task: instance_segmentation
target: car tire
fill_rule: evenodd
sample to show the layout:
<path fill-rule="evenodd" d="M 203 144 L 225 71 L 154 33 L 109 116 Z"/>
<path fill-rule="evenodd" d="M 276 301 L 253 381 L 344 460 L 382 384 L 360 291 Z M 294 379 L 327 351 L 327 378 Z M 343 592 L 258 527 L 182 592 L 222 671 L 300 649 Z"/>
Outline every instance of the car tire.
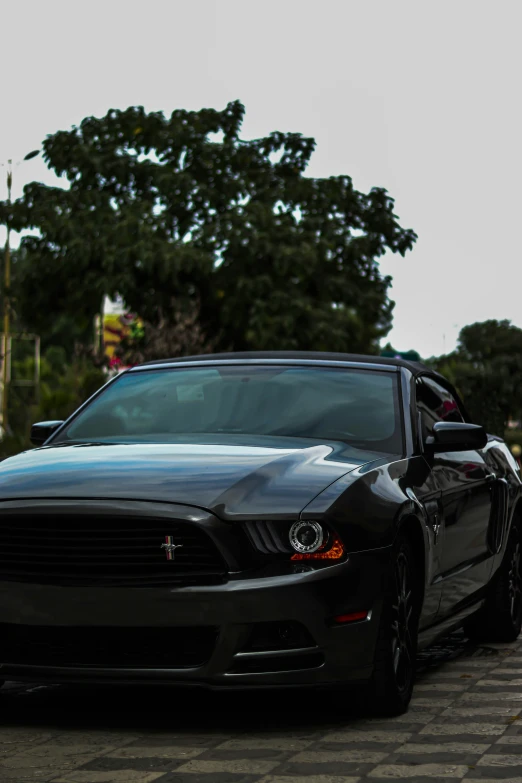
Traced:
<path fill-rule="evenodd" d="M 502 563 L 491 582 L 483 609 L 469 620 L 464 627 L 465 632 L 472 641 L 511 642 L 517 640 L 522 628 L 522 523 L 516 517 L 511 528 Z"/>
<path fill-rule="evenodd" d="M 396 715 L 407 711 L 414 685 L 418 629 L 418 605 L 415 594 L 415 574 L 413 549 L 409 539 L 404 533 L 399 533 L 394 546 L 388 574 L 386 580 L 377 641 L 375 650 L 373 675 L 367 690 L 372 712 L 385 715 Z"/>

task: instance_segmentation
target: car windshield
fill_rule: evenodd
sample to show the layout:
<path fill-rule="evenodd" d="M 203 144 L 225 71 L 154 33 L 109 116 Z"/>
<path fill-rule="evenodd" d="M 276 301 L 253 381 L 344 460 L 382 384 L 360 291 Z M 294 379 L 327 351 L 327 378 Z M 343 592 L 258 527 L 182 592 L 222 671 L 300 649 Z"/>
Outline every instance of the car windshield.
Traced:
<path fill-rule="evenodd" d="M 132 371 L 121 376 L 79 413 L 53 443 L 76 442 L 190 442 L 191 438 L 201 443 L 201 436 L 231 435 L 281 438 L 285 437 L 341 441 L 359 448 L 388 453 L 402 453 L 402 434 L 396 372 L 312 366 L 250 365 L 236 365 L 155 369 Z"/>

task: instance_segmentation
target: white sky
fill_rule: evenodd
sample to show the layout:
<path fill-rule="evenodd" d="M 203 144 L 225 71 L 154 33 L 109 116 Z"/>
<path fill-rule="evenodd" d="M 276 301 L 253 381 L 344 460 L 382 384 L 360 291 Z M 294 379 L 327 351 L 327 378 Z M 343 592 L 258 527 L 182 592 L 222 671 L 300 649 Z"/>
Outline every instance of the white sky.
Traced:
<path fill-rule="evenodd" d="M 93 0 L 89 3 L 29 0 L 2 4 L 0 52 L 1 88 L 0 161 L 22 157 L 48 134 L 80 122 L 86 115 L 104 115 L 108 109 L 143 104 L 147 110 L 222 108 L 237 97 L 247 106 L 243 137 L 257 137 L 275 130 L 299 132 L 316 137 L 317 147 L 308 174 L 319 176 L 349 174 L 358 190 L 383 185 L 396 200 L 396 210 L 403 226 L 415 228 L 420 237 L 414 250 L 404 259 L 393 255 L 383 260 L 382 269 L 394 277 L 392 297 L 396 302 L 394 326 L 389 338 L 397 349 L 416 348 L 424 357 L 453 349 L 461 326 L 489 318 L 508 318 L 522 327 L 521 255 L 518 235 L 522 217 L 522 120 L 521 97 L 522 57 L 522 3 L 518 0 L 276 0 L 146 0 Z M 33 179 L 53 182 L 42 161 L 33 160 L 16 169 L 13 195 L 18 196 L 24 183 Z M 0 197 L 5 198 L 5 178 L 0 186 Z"/>

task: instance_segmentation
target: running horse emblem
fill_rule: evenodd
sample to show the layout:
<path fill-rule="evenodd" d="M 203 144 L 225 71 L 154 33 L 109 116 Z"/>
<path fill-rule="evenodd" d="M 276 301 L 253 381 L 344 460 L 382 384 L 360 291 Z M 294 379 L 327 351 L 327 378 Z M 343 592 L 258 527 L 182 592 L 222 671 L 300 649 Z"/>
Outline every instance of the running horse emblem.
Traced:
<path fill-rule="evenodd" d="M 174 543 L 174 540 L 172 536 L 165 536 L 165 543 L 162 544 L 161 547 L 166 553 L 167 560 L 175 560 L 175 550 L 182 547 L 184 545 Z"/>

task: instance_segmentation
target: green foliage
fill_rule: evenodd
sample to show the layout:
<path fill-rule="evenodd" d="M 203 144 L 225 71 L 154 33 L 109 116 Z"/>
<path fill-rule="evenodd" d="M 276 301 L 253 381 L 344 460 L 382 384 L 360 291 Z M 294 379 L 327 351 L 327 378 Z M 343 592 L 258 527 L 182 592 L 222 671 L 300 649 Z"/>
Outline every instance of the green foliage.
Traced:
<path fill-rule="evenodd" d="M 78 358 L 68 364 L 64 349 L 50 349 L 42 362 L 41 372 L 40 395 L 39 403 L 35 412 L 37 417 L 41 420 L 58 420 L 67 418 L 87 399 L 105 383 L 106 377 L 102 370 L 93 366 L 87 358 Z"/>
<path fill-rule="evenodd" d="M 66 189 L 33 183 L 24 188 L 24 197 L 10 208 L 0 203 L 0 223 L 9 220 L 15 229 L 36 228 L 39 236 L 25 236 L 20 271 L 19 307 L 28 328 L 64 343 L 67 325 L 74 323 L 76 337 L 87 334 L 104 295 L 122 295 L 128 306 L 156 330 L 161 323 L 173 326 L 191 317 L 195 306 L 199 307 L 198 326 L 204 342 L 210 338 L 217 349 L 304 349 L 377 352 L 380 338 L 390 330 L 393 304 L 388 297 L 390 278 L 380 274 L 378 260 L 387 250 L 404 255 L 416 242 L 415 232 L 401 228 L 393 211 L 395 203 L 381 187 L 364 194 L 355 190 L 349 177 L 312 178 L 303 176 L 315 146 L 314 140 L 295 133 L 274 132 L 265 138 L 246 141 L 239 138 L 245 108 L 236 100 L 223 110 L 175 111 L 169 117 L 134 106 L 124 111 L 111 110 L 104 118 L 87 117 L 78 127 L 49 136 L 43 144 L 45 160 L 51 170 L 69 181 Z"/>
<path fill-rule="evenodd" d="M 522 330 L 514 326 L 508 321 L 489 320 L 464 327 L 460 332 L 457 350 L 452 354 L 440 357 L 431 361 L 434 367 L 452 382 L 462 396 L 473 419 L 482 424 L 492 433 L 503 435 L 509 418 L 520 418 L 522 411 Z"/>
<path fill-rule="evenodd" d="M 35 388 L 11 386 L 9 399 L 9 420 L 12 433 L 0 442 L 0 459 L 32 447 L 29 438 L 31 424 L 37 421 L 65 419 L 106 382 L 107 378 L 102 370 L 93 366 L 92 362 L 86 357 L 76 357 L 72 362 L 68 360 L 65 350 L 61 347 L 53 347 L 46 352 L 41 361 L 41 383 L 35 395 Z M 34 376 L 34 358 L 26 358 L 19 361 L 13 361 L 13 375 L 18 378 L 30 378 Z"/>
<path fill-rule="evenodd" d="M 480 363 L 495 362 L 501 357 L 503 361 L 507 360 L 511 363 L 515 356 L 522 354 L 522 330 L 507 320 L 489 320 L 468 325 L 462 329 L 459 336 L 459 351 L 473 363 Z"/>
<path fill-rule="evenodd" d="M 77 344 L 87 345 L 93 342 L 93 320 L 84 314 L 75 313 L 71 310 L 59 310 L 52 300 L 53 286 L 49 286 L 50 293 L 46 300 L 45 292 L 47 283 L 42 279 L 41 283 L 44 287 L 35 300 L 33 293 L 33 271 L 30 266 L 36 262 L 35 256 L 29 256 L 23 246 L 11 252 L 11 302 L 12 328 L 15 333 L 36 332 L 41 338 L 41 347 L 43 352 L 52 347 L 62 347 L 66 350 L 68 358 L 72 360 L 74 349 Z M 36 305 L 45 309 L 41 311 L 34 310 Z"/>

